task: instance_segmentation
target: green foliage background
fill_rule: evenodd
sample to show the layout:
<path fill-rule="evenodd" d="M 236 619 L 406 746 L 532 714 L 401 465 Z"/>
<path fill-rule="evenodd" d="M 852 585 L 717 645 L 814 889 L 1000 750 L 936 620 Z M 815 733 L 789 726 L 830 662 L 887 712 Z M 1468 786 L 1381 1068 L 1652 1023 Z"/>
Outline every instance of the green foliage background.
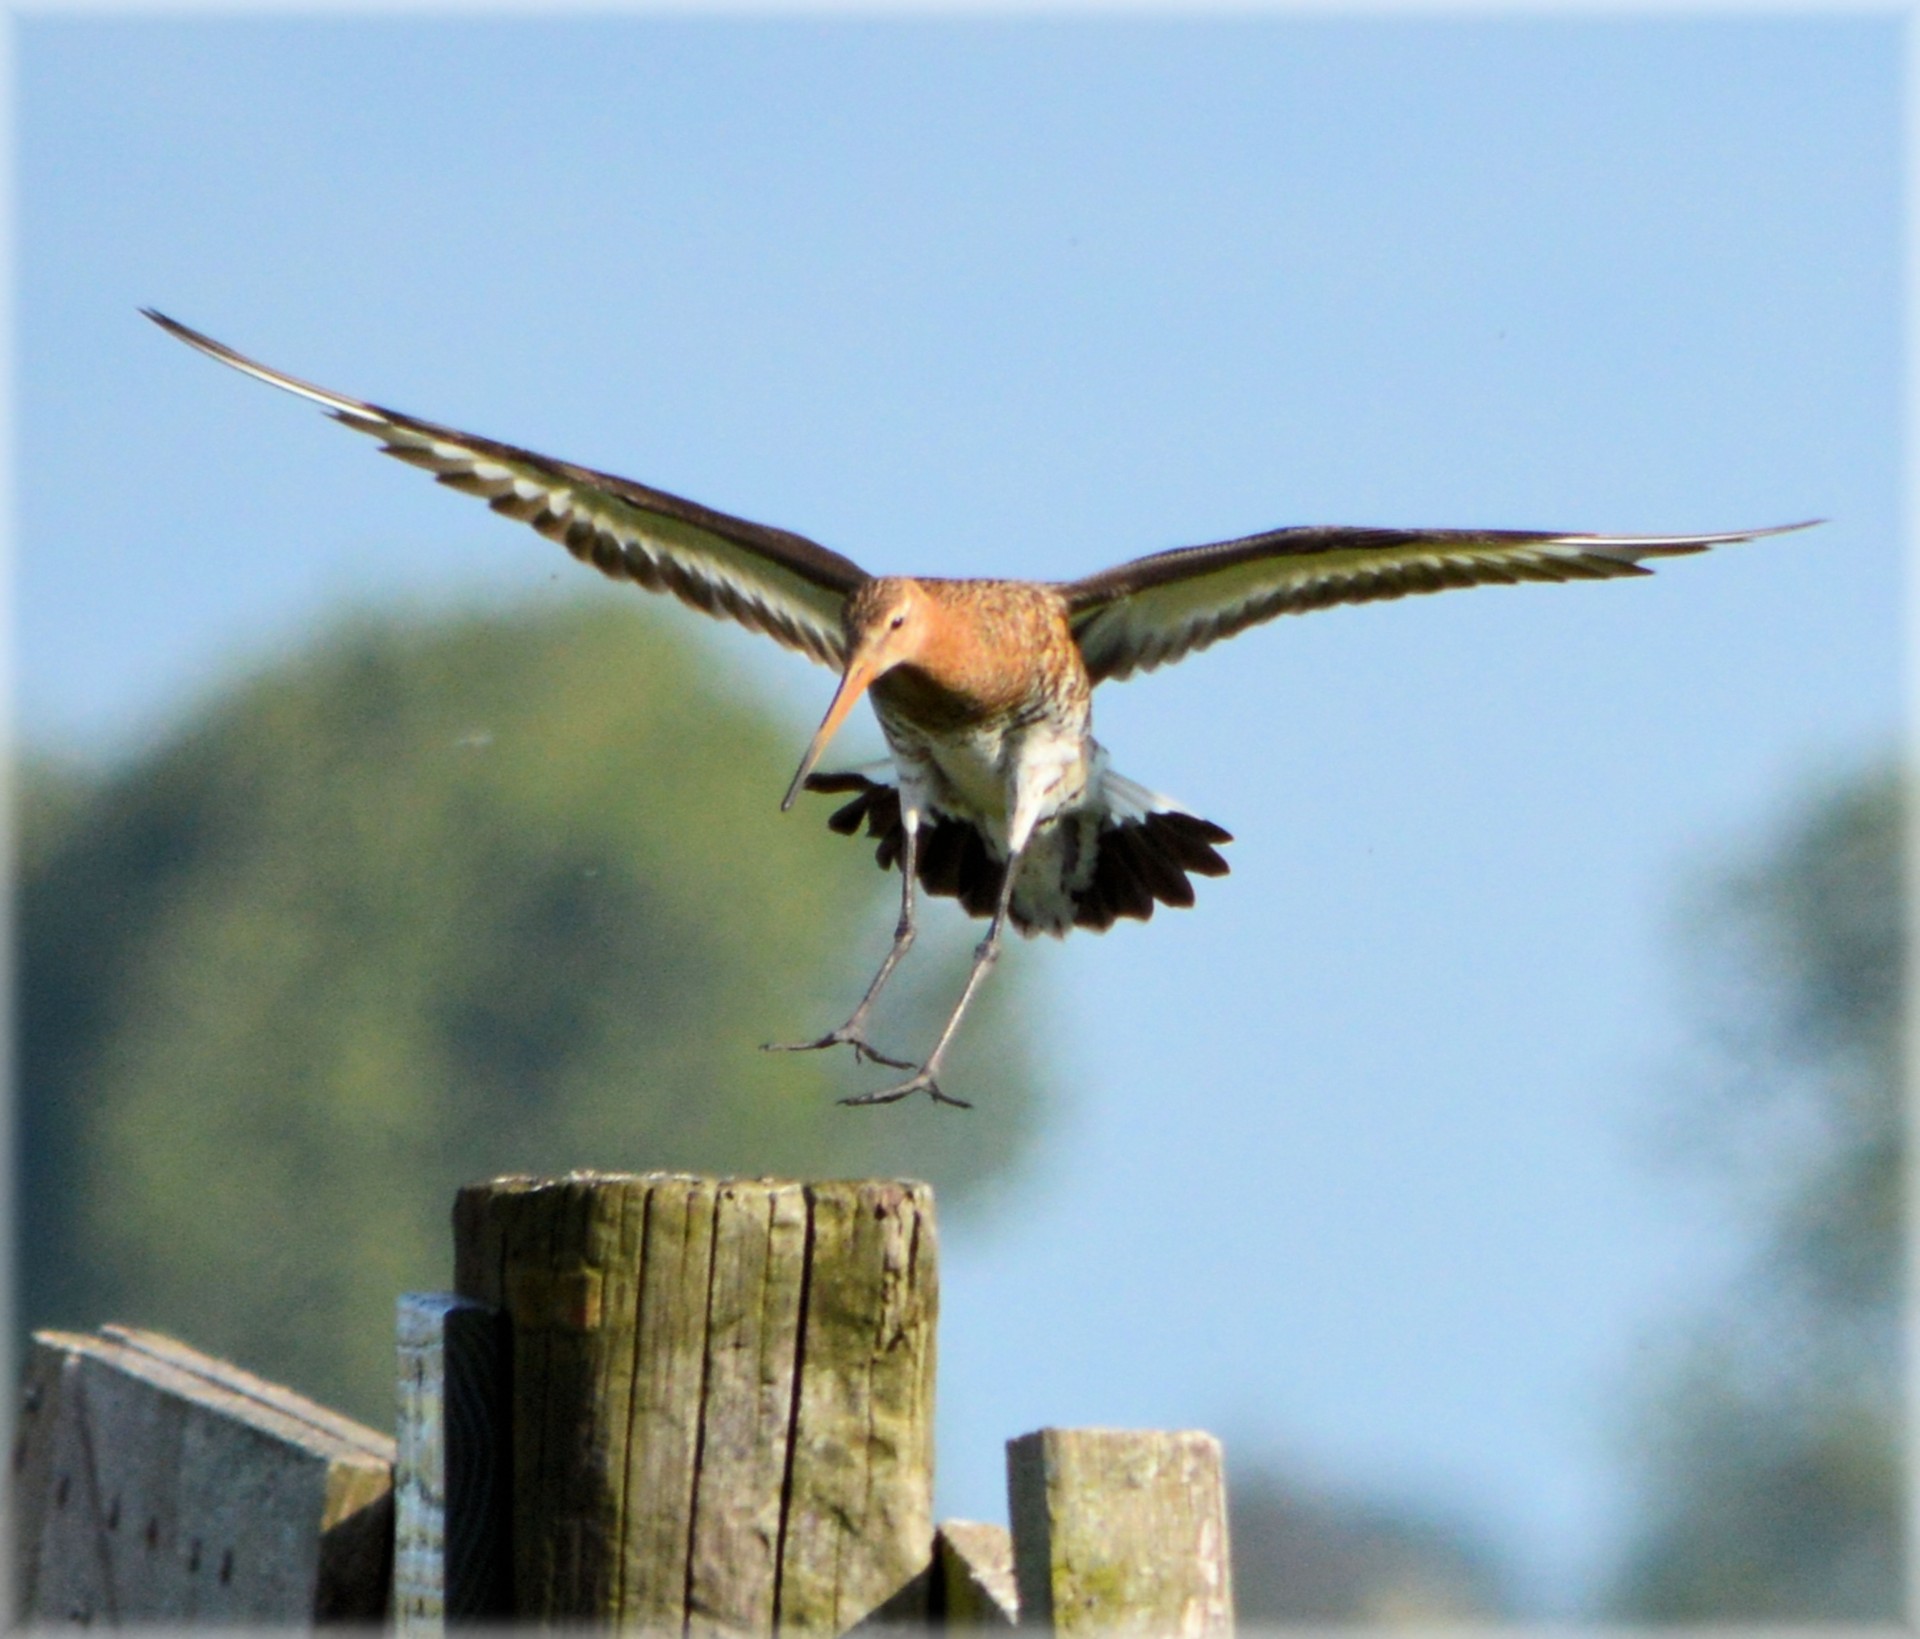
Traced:
<path fill-rule="evenodd" d="M 1612 1593 L 1612 1614 L 1639 1621 L 1901 1621 L 1906 1601 L 1903 1391 L 1907 782 L 1889 768 L 1814 791 L 1745 864 L 1722 874 L 1694 903 L 1689 951 L 1699 1029 L 1682 1124 L 1695 1183 L 1722 1193 L 1750 1229 L 1751 1259 L 1743 1275 L 1665 1349 L 1643 1383 L 1634 1440 L 1642 1478 L 1642 1523 Z"/>
<path fill-rule="evenodd" d="M 777 800 L 804 741 L 723 684 L 684 623 L 605 599 L 541 612 L 354 621 L 226 691 L 144 757 L 92 778 L 30 762 L 22 783 L 20 920 L 20 1286 L 26 1323 L 89 1327 L 110 1319 L 159 1326 L 384 1426 L 391 1414 L 393 1296 L 449 1283 L 448 1211 L 457 1185 L 487 1175 L 586 1168 L 927 1177 L 949 1207 L 1006 1170 L 1032 1135 L 1037 1093 L 1016 1022 L 1019 956 L 1004 964 L 960 1040 L 947 1083 L 979 1109 L 840 1109 L 833 1100 L 887 1074 L 836 1054 L 766 1055 L 761 1042 L 809 1038 L 845 1016 L 887 944 L 898 890 L 862 848 L 825 831 L 826 798 L 780 815 Z M 977 931 L 944 906 L 902 973 L 878 1038 L 905 1052 L 928 1045 Z"/>

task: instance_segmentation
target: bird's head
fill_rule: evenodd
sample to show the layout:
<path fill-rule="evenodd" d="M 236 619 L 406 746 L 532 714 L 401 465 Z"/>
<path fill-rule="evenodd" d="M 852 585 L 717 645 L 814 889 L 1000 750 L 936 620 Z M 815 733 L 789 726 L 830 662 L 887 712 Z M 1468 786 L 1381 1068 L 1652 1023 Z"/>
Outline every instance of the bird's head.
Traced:
<path fill-rule="evenodd" d="M 848 599 L 844 617 L 848 657 L 841 683 L 799 766 L 781 806 L 790 808 L 826 747 L 860 697 L 880 676 L 923 655 L 932 641 L 935 617 L 932 599 L 919 583 L 907 577 L 877 577 L 866 582 Z"/>

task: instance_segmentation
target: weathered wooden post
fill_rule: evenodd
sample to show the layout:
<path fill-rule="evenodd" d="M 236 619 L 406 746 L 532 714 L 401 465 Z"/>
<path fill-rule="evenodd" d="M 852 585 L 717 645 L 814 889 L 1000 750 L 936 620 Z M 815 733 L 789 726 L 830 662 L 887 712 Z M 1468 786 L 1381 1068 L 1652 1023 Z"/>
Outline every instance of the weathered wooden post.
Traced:
<path fill-rule="evenodd" d="M 1018 1604 L 1009 1531 L 995 1524 L 949 1520 L 937 1528 L 929 1598 L 936 1625 L 957 1629 L 1008 1629 L 1016 1625 Z"/>
<path fill-rule="evenodd" d="M 516 1615 L 525 1620 L 604 1620 L 704 1634 L 842 1633 L 926 1570 L 931 1546 L 932 1417 L 937 1279 L 931 1190 L 921 1183 L 732 1181 L 670 1174 L 576 1174 L 557 1180 L 506 1178 L 463 1189 L 455 1207 L 456 1285 L 461 1295 L 504 1308 L 513 1326 L 513 1548 Z"/>
<path fill-rule="evenodd" d="M 16 1618 L 23 1626 L 152 1623 L 308 1626 L 318 1621 L 378 1621 L 387 1606 L 391 1544 L 392 1441 L 275 1384 L 155 1333 L 108 1326 L 98 1336 L 40 1331 L 31 1342 L 12 1459 Z"/>
<path fill-rule="evenodd" d="M 1231 1634 L 1233 1618 L 1222 1451 L 1218 1440 L 1201 1432 L 1045 1429 L 1008 1442 L 1008 1485 L 1020 1625 L 1065 1635 L 1140 1634 L 1162 1639 L 1200 1639 Z"/>
<path fill-rule="evenodd" d="M 510 1554 L 510 1335 L 504 1314 L 492 1306 L 448 1294 L 409 1293 L 397 1301 L 396 1328 L 400 1369 L 394 1494 L 394 1625 L 399 1633 L 430 1639 L 444 1632 L 449 1621 L 505 1621 L 513 1615 Z"/>

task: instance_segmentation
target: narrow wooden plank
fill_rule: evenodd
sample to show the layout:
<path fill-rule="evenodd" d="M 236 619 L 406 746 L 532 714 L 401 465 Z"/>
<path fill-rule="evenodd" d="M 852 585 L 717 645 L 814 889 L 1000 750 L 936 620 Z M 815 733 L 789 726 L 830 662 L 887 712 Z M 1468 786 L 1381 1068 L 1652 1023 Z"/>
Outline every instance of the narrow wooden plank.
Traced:
<path fill-rule="evenodd" d="M 40 1402 L 15 1468 L 40 1494 L 19 1499 L 30 1534 L 16 1546 L 24 1621 L 212 1621 L 308 1624 L 318 1620 L 378 1618 L 386 1608 L 391 1556 L 391 1441 L 299 1397 L 169 1339 L 143 1334 L 101 1337 L 39 1332 L 27 1376 Z"/>
<path fill-rule="evenodd" d="M 400 1631 L 424 1639 L 443 1630 L 449 1621 L 504 1619 L 512 1614 L 509 1496 L 511 1441 L 507 1399 L 511 1337 L 502 1311 L 449 1294 L 403 1294 L 395 1311 L 400 1380 L 395 1497 L 394 1619 Z"/>
<path fill-rule="evenodd" d="M 1222 1452 L 1218 1440 L 1199 1432 L 1046 1429 L 1011 1441 L 1008 1446 L 1008 1480 L 1015 1571 L 1021 1624 L 1065 1634 L 1177 1635 L 1184 1639 L 1230 1634 L 1233 1621 Z"/>
<path fill-rule="evenodd" d="M 810 1184 L 812 1234 L 776 1620 L 781 1630 L 842 1633 L 887 1602 L 927 1567 L 931 1550 L 932 1411 L 938 1298 L 932 1194 L 923 1184 L 869 1181 Z"/>
<path fill-rule="evenodd" d="M 446 1308 L 432 1293 L 401 1295 L 396 1305 L 396 1343 L 399 1367 L 395 1479 L 395 1544 L 393 1612 L 396 1631 L 413 1639 L 430 1639 L 444 1631 L 446 1612 L 447 1505 L 446 1500 L 445 1409 L 447 1394 L 444 1331 Z"/>

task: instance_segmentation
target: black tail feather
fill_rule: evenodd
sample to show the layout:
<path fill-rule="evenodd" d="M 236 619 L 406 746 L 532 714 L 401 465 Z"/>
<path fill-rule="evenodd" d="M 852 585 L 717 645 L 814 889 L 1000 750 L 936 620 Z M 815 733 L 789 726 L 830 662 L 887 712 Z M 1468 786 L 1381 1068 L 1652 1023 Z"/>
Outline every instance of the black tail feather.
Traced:
<path fill-rule="evenodd" d="M 1233 840 L 1225 828 L 1179 811 L 1160 811 L 1102 827 L 1092 878 L 1073 897 L 1074 925 L 1097 931 L 1109 928 L 1118 917 L 1149 920 L 1157 903 L 1183 909 L 1194 904 L 1196 895 L 1188 873 L 1212 877 L 1228 874 L 1229 866 L 1213 845 Z M 920 832 L 916 875 L 923 890 L 933 896 L 955 898 L 971 916 L 989 917 L 997 902 L 1005 867 L 989 853 L 983 834 L 965 821 L 939 816 Z M 858 773 L 816 773 L 808 776 L 806 789 L 827 794 L 856 794 L 828 818 L 829 827 L 839 834 L 853 836 L 863 827 L 876 842 L 875 861 L 884 871 L 899 867 L 906 841 L 897 789 Z M 1016 926 L 1030 925 L 1015 906 Z"/>

